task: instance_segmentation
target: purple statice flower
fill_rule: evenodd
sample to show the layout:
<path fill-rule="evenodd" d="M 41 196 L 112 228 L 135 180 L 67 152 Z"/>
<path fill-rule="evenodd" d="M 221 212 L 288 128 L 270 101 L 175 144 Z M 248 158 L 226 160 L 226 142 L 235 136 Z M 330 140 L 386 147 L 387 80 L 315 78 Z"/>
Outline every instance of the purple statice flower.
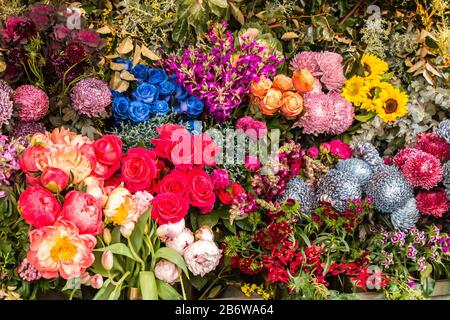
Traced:
<path fill-rule="evenodd" d="M 276 68 L 282 61 L 268 51 L 266 47 L 260 44 L 255 39 L 244 38 L 242 42 L 235 46 L 235 39 L 231 32 L 226 28 L 226 24 L 222 23 L 214 26 L 205 36 L 204 44 L 196 47 L 190 46 L 181 54 L 173 54 L 163 61 L 163 65 L 170 74 L 175 75 L 176 82 L 183 87 L 192 95 L 203 101 L 204 105 L 217 122 L 222 122 L 228 119 L 232 110 L 240 105 L 245 97 L 249 92 L 251 81 L 258 81 L 260 77 L 269 77 L 276 74 Z"/>
<path fill-rule="evenodd" d="M 21 279 L 29 282 L 37 280 L 41 278 L 39 271 L 30 264 L 27 258 L 25 258 L 22 262 L 18 268 L 18 272 Z"/>
<path fill-rule="evenodd" d="M 417 267 L 417 269 L 419 272 L 424 271 L 426 268 L 426 261 L 424 257 L 422 257 L 417 260 L 418 269 Z"/>
<path fill-rule="evenodd" d="M 11 139 L 4 135 L 0 135 L 0 186 L 10 186 L 14 179 L 14 174 L 21 169 L 20 168 L 18 160 L 20 153 L 24 150 L 24 146 L 25 142 L 23 139 Z M 0 198 L 3 198 L 5 195 L 4 191 L 0 191 Z"/>
<path fill-rule="evenodd" d="M 418 250 L 411 244 L 409 244 L 407 248 L 407 252 L 406 256 L 410 259 L 415 259 L 418 252 Z"/>

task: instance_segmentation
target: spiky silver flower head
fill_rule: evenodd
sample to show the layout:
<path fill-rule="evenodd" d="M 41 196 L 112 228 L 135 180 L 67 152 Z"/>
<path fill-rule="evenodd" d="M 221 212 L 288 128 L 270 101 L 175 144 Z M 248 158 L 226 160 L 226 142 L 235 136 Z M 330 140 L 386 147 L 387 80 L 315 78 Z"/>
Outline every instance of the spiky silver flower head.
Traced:
<path fill-rule="evenodd" d="M 301 211 L 307 214 L 312 214 L 316 208 L 317 200 L 315 192 L 313 188 L 301 178 L 297 177 L 290 180 L 287 184 L 286 188 L 285 193 L 280 200 L 284 201 L 288 199 L 292 199 L 297 201 L 300 203 Z"/>
<path fill-rule="evenodd" d="M 450 144 L 450 120 L 445 120 L 441 122 L 438 127 L 435 131 L 438 136 L 442 138 L 448 143 Z"/>
<path fill-rule="evenodd" d="M 336 169 L 342 172 L 345 172 L 350 174 L 358 180 L 361 185 L 366 184 L 369 180 L 373 172 L 371 166 L 365 161 L 360 159 L 354 158 L 350 158 L 348 159 L 339 161 L 336 166 Z"/>
<path fill-rule="evenodd" d="M 380 157 L 379 153 L 373 144 L 366 142 L 361 141 L 356 144 L 353 149 L 354 155 L 357 158 L 361 159 L 365 161 L 373 168 L 374 168 L 384 163 L 382 158 Z"/>
<path fill-rule="evenodd" d="M 317 195 L 319 200 L 328 202 L 336 209 L 340 211 L 344 211 L 346 207 L 347 202 L 356 198 L 361 198 L 362 194 L 361 186 L 357 179 L 350 174 L 346 172 L 339 171 L 334 168 L 320 178 L 317 187 Z"/>
<path fill-rule="evenodd" d="M 413 189 L 406 179 L 396 167 L 392 166 L 383 165 L 378 167 L 378 169 L 372 176 L 367 185 L 367 195 L 373 199 L 374 208 L 380 212 L 391 213 L 404 206 L 409 199 L 413 196 Z"/>
<path fill-rule="evenodd" d="M 416 205 L 416 201 L 414 197 L 413 197 L 408 200 L 404 206 L 400 208 L 393 211 L 391 215 L 391 220 L 394 227 L 402 231 L 406 231 L 413 228 L 420 217 L 420 214 L 418 210 Z"/>
<path fill-rule="evenodd" d="M 443 166 L 443 183 L 446 189 L 446 190 L 450 190 L 450 161 L 447 161 Z"/>

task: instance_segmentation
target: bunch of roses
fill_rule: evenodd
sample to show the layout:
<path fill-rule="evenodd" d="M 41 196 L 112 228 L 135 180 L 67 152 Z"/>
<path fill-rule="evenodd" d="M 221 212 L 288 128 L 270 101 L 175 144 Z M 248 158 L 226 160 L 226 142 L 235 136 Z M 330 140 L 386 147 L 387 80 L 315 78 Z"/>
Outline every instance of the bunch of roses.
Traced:
<path fill-rule="evenodd" d="M 105 182 L 119 169 L 122 156 L 122 143 L 117 136 L 106 136 L 94 141 L 65 129 L 58 129 L 42 134 L 36 134 L 32 137 L 30 146 L 24 151 L 19 160 L 19 164 L 27 179 L 28 186 L 20 195 L 18 202 L 18 210 L 26 222 L 35 228 L 29 233 L 30 249 L 27 255 L 28 262 L 43 278 L 56 278 L 60 276 L 67 279 L 81 276 L 94 261 L 93 250 L 96 244 L 95 236 L 101 233 L 104 226 L 103 215 L 106 223 L 110 222 L 121 226 L 121 233 L 128 237 L 139 217 L 150 205 L 151 197 L 150 193 L 136 193 L 132 195 L 126 188 L 112 186 Z"/>
<path fill-rule="evenodd" d="M 204 134 L 191 135 L 183 126 L 171 124 L 166 124 L 156 129 L 160 137 L 152 139 L 152 143 L 155 147 L 152 151 L 162 161 L 166 162 L 165 176 L 160 179 L 153 189 L 156 195 L 153 201 L 152 216 L 159 224 L 171 223 L 175 223 L 184 218 L 188 211 L 190 205 L 199 209 L 200 214 L 207 214 L 211 212 L 214 206 L 216 199 L 213 183 L 210 177 L 203 168 L 206 166 L 215 166 L 215 156 L 219 154 L 220 150 L 208 135 Z"/>
<path fill-rule="evenodd" d="M 450 209 L 450 205 L 445 190 L 440 185 L 444 177 L 443 163 L 450 159 L 450 145 L 442 138 L 435 133 L 424 133 L 417 135 L 417 141 L 397 153 L 391 160 L 402 172 L 405 177 L 412 186 L 416 188 L 416 202 L 419 212 L 423 215 L 430 215 L 434 217 L 441 217 Z"/>
<path fill-rule="evenodd" d="M 259 81 L 260 77 L 268 77 L 275 74 L 276 68 L 281 62 L 275 55 L 270 52 L 267 47 L 259 43 L 253 37 L 245 37 L 235 45 L 235 38 L 227 28 L 227 23 L 217 24 L 207 33 L 204 46 L 201 41 L 197 47 L 190 47 L 181 54 L 173 54 L 163 61 L 163 65 L 170 73 L 175 75 L 177 83 L 187 89 L 190 94 L 203 101 L 210 114 L 219 122 L 223 122 L 229 118 L 232 110 L 240 105 L 249 91 L 251 81 Z"/>
<path fill-rule="evenodd" d="M 203 102 L 191 95 L 181 86 L 176 83 L 174 74 L 170 78 L 162 68 L 152 68 L 143 64 L 138 64 L 133 67 L 131 61 L 117 58 L 114 62 L 123 65 L 123 70 L 129 71 L 136 79 L 137 83 L 130 97 L 117 91 L 113 91 L 113 115 L 117 122 L 130 120 L 134 123 L 138 123 L 146 121 L 151 117 L 158 116 L 164 116 L 171 112 L 174 112 L 186 115 L 190 119 L 198 118 L 203 111 Z"/>
<path fill-rule="evenodd" d="M 14 81 L 19 79 L 23 70 L 22 64 L 26 64 L 30 57 L 25 47 L 33 38 L 38 37 L 43 41 L 42 53 L 45 58 L 47 70 L 46 79 L 50 78 L 54 80 L 65 78 L 68 83 L 83 74 L 89 65 L 87 60 L 95 61 L 101 49 L 106 43 L 95 30 L 83 27 L 85 23 L 80 10 L 62 6 L 56 8 L 50 5 L 38 3 L 28 7 L 23 15 L 16 17 L 9 17 L 5 22 L 0 33 L 1 39 L 6 49 L 6 60 L 7 66 L 4 77 L 9 81 Z"/>

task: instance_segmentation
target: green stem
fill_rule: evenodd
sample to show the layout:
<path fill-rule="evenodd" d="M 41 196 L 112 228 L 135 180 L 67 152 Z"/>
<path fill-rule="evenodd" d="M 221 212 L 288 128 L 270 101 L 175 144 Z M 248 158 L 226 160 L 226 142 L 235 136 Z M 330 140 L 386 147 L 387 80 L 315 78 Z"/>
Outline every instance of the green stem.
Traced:
<path fill-rule="evenodd" d="M 145 269 L 145 263 L 137 254 L 134 249 L 132 244 L 129 237 L 128 239 L 127 237 L 128 243 L 128 247 L 129 247 L 132 254 L 135 260 L 139 262 L 142 266 L 142 269 L 140 270 L 144 271 Z"/>
<path fill-rule="evenodd" d="M 206 294 L 217 282 L 217 281 L 221 279 L 221 276 L 223 272 L 226 269 L 222 268 L 218 276 L 217 277 L 208 287 L 203 293 L 200 297 L 199 300 L 205 299 L 204 298 Z"/>
<path fill-rule="evenodd" d="M 180 268 L 178 268 L 179 277 L 182 290 L 183 299 L 186 300 L 187 300 L 186 294 L 184 286 L 183 278 L 182 277 L 182 273 Z"/>
<path fill-rule="evenodd" d="M 72 300 L 74 295 L 77 290 L 77 288 L 73 288 L 71 293 L 69 297 L 69 300 Z"/>

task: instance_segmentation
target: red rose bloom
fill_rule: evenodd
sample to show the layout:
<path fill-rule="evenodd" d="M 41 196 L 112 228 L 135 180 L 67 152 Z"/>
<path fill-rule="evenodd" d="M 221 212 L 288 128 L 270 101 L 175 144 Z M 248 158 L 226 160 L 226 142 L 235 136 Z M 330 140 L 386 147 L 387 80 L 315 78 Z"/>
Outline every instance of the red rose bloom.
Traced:
<path fill-rule="evenodd" d="M 31 186 L 26 189 L 21 194 L 18 201 L 18 210 L 26 222 L 36 228 L 39 228 L 53 224 L 59 216 L 61 211 L 61 206 L 56 197 L 48 190 L 38 185 L 34 186 Z"/>
<path fill-rule="evenodd" d="M 189 202 L 178 193 L 162 193 L 153 198 L 152 203 L 152 210 L 151 214 L 152 218 L 156 220 L 159 225 L 170 223 L 176 223 L 180 221 L 187 214 L 189 207 Z"/>
<path fill-rule="evenodd" d="M 149 190 L 153 180 L 156 176 L 156 164 L 155 166 L 156 157 L 155 153 L 140 147 L 136 148 L 133 148 L 128 151 L 123 160 L 122 169 L 122 179 L 130 192 L 134 193 L 138 191 Z"/>
<path fill-rule="evenodd" d="M 450 209 L 450 205 L 447 199 L 446 194 L 444 190 L 440 189 L 435 191 L 422 191 L 418 193 L 416 197 L 416 201 L 417 207 L 420 213 L 424 215 L 430 215 L 436 217 L 442 217 L 442 215 Z"/>
<path fill-rule="evenodd" d="M 122 159 L 122 141 L 118 136 L 114 135 L 105 135 L 94 142 L 94 147 L 97 164 L 95 172 L 96 175 L 105 179 L 109 179 L 120 167 L 120 162 Z"/>
<path fill-rule="evenodd" d="M 191 204 L 195 207 L 200 208 L 200 213 L 204 214 L 208 213 L 213 209 L 216 197 L 213 191 L 213 184 L 210 178 L 206 172 L 197 168 L 192 170 L 188 173 L 190 180 L 190 194 Z"/>
<path fill-rule="evenodd" d="M 188 178 L 189 178 L 187 174 L 179 170 L 173 170 L 161 180 L 158 184 L 157 189 L 157 193 L 165 193 L 169 192 L 181 194 L 184 198 L 189 196 L 189 182 Z"/>
<path fill-rule="evenodd" d="M 90 234 L 95 236 L 101 233 L 103 228 L 102 213 L 102 209 L 100 203 L 91 195 L 83 192 L 71 191 L 66 195 L 61 214 L 63 219 L 70 221 L 78 227 L 80 234 Z"/>
<path fill-rule="evenodd" d="M 151 141 L 153 145 L 155 145 L 154 151 L 158 157 L 167 159 L 171 160 L 171 153 L 173 146 L 181 140 L 185 136 L 190 136 L 190 133 L 186 129 L 186 128 L 182 126 L 169 123 L 161 126 L 156 129 L 156 132 L 160 135 L 159 138 L 153 138 Z"/>

